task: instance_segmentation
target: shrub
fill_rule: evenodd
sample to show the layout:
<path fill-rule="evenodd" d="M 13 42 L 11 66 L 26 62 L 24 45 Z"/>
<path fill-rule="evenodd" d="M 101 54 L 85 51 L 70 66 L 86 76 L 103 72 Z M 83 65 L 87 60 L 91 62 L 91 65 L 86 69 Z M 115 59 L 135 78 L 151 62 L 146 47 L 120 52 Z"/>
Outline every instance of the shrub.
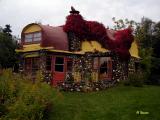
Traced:
<path fill-rule="evenodd" d="M 145 77 L 145 73 L 140 72 L 138 73 L 131 73 L 128 75 L 128 79 L 123 82 L 125 86 L 126 85 L 131 85 L 137 87 L 142 87 L 144 83 Z"/>
<path fill-rule="evenodd" d="M 0 105 L 1 109 L 3 106 L 3 110 L 0 115 L 1 115 L 0 118 L 5 119 L 27 120 L 32 120 L 39 119 L 37 120 L 47 119 L 47 114 L 50 110 L 52 106 L 53 101 L 57 98 L 57 94 L 55 90 L 49 86 L 47 83 L 41 82 L 40 76 L 41 78 L 40 72 L 38 73 L 36 78 L 34 84 L 33 84 L 32 80 L 27 77 L 22 76 L 18 74 L 14 74 L 10 71 L 12 70 L 4 70 L 2 75 L 0 77 L 0 93 L 1 99 L 0 97 L 1 107 Z"/>
<path fill-rule="evenodd" d="M 160 85 L 160 75 L 155 74 L 151 74 L 150 79 L 149 77 L 149 82 L 147 84 Z"/>

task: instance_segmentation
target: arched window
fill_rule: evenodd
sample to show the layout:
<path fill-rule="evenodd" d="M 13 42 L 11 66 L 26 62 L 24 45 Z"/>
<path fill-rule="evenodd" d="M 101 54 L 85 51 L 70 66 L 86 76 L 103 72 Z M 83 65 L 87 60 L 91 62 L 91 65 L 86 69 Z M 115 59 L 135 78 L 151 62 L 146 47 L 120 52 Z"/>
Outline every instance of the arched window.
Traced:
<path fill-rule="evenodd" d="M 41 32 L 34 32 L 36 33 L 31 33 L 25 34 L 25 43 L 34 42 L 42 41 L 41 40 Z"/>

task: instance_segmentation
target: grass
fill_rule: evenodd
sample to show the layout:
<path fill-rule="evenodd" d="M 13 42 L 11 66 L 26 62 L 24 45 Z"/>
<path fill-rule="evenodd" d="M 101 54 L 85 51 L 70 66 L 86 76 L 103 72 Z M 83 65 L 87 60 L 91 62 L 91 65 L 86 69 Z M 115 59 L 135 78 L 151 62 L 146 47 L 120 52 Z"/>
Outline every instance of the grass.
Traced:
<path fill-rule="evenodd" d="M 88 93 L 65 92 L 59 93 L 61 97 L 60 98 L 59 100 L 54 102 L 54 106 L 53 110 L 50 115 L 50 120 L 160 120 L 160 87 L 156 86 L 145 86 L 141 88 L 127 86 L 123 86 L 122 85 L 103 91 Z M 135 112 L 139 110 L 146 112 L 150 112 L 146 115 L 137 115 Z"/>

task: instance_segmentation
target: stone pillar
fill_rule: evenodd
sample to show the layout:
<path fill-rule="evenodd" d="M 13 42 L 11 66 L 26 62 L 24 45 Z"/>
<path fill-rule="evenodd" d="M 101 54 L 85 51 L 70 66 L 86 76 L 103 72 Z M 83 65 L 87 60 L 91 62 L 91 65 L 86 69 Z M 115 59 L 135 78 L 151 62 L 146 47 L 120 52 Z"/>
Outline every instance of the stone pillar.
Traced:
<path fill-rule="evenodd" d="M 86 53 L 84 59 L 83 58 L 84 63 L 83 72 L 83 78 L 87 84 L 87 82 L 91 82 L 92 78 L 92 66 L 93 60 L 91 56 L 90 57 L 90 53 Z"/>
<path fill-rule="evenodd" d="M 128 61 L 123 61 L 123 63 L 115 53 L 113 57 L 112 56 L 113 62 L 112 60 L 113 64 L 113 78 L 111 79 L 119 81 L 122 80 L 126 80 L 128 75 Z"/>
<path fill-rule="evenodd" d="M 80 51 L 81 47 L 81 43 L 80 40 L 74 33 L 70 32 L 68 33 L 69 43 L 69 50 L 72 51 Z"/>
<path fill-rule="evenodd" d="M 40 64 L 40 71 L 43 77 L 43 79 L 42 77 L 43 81 L 45 81 L 46 71 L 46 55 L 47 55 L 45 50 L 40 50 L 39 53 L 40 58 L 39 62 L 40 60 L 39 66 Z"/>

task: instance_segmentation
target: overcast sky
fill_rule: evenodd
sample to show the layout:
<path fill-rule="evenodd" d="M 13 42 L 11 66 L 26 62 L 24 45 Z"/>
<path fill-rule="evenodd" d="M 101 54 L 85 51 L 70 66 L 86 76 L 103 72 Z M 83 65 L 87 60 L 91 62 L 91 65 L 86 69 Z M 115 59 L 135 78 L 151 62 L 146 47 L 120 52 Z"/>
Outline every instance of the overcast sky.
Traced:
<path fill-rule="evenodd" d="M 79 10 L 82 16 L 87 20 L 91 20 L 98 21 L 102 23 L 106 26 L 113 26 L 112 18 L 115 17 L 118 19 L 123 19 L 127 18 L 130 20 L 134 20 L 139 22 L 143 16 L 146 17 L 150 18 L 154 21 L 160 21 L 160 0 L 0 0 L 0 26 L 4 27 L 5 24 L 9 24 L 12 26 L 13 34 L 16 35 L 20 35 L 21 31 L 23 27 L 30 23 L 36 22 L 40 22 L 43 24 L 47 24 L 55 26 L 63 25 L 65 22 L 65 18 L 69 13 L 71 5 L 72 6 L 73 6 L 78 10 Z"/>

